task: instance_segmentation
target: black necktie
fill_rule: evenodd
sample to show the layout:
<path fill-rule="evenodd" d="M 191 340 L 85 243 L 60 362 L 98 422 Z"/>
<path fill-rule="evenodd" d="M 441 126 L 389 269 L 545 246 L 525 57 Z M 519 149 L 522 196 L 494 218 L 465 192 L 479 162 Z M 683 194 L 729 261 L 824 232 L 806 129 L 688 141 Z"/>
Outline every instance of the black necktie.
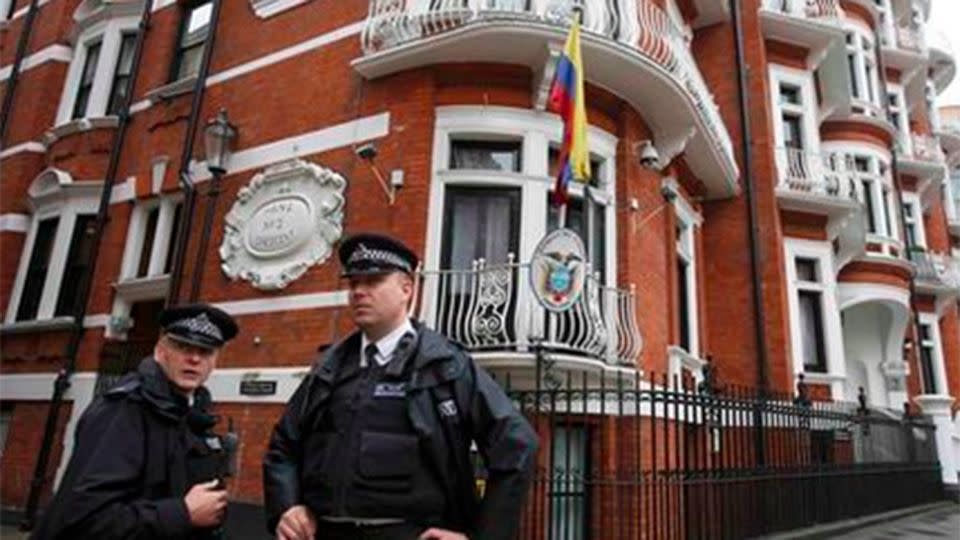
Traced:
<path fill-rule="evenodd" d="M 361 368 L 365 368 L 371 365 L 375 365 L 376 361 L 376 356 L 378 352 L 378 349 L 375 343 L 370 343 L 365 347 L 363 358 L 361 359 L 360 366 Z"/>

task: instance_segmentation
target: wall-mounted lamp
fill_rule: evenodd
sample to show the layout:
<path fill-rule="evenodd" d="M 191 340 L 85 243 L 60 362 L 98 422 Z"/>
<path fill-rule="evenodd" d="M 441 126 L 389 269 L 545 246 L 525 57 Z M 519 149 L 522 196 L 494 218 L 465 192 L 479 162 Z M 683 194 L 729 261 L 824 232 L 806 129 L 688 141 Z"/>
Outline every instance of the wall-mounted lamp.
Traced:
<path fill-rule="evenodd" d="M 377 179 L 386 195 L 390 205 L 394 204 L 398 190 L 404 186 L 404 175 L 403 170 L 399 169 L 391 171 L 389 182 L 386 180 L 374 161 L 378 153 L 376 146 L 372 143 L 369 143 L 356 147 L 355 151 L 357 156 L 366 162 Z"/>
<path fill-rule="evenodd" d="M 635 151 L 638 156 L 641 167 L 649 170 L 660 171 L 660 155 L 650 139 L 639 141 L 635 147 Z"/>

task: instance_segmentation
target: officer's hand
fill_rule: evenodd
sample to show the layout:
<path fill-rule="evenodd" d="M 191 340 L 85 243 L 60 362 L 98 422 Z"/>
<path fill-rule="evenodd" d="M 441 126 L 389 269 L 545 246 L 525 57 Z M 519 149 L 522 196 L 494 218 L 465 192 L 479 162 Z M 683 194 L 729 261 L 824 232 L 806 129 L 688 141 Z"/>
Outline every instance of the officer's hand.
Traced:
<path fill-rule="evenodd" d="M 432 528 L 422 533 L 418 540 L 469 540 L 466 535 L 452 531 L 436 528 Z"/>
<path fill-rule="evenodd" d="M 226 490 L 218 487 L 218 480 L 214 480 L 205 483 L 193 485 L 184 499 L 189 513 L 191 525 L 200 528 L 212 527 L 220 524 L 223 519 L 227 504 L 227 494 Z"/>
<path fill-rule="evenodd" d="M 314 540 L 316 531 L 316 521 L 310 510 L 305 505 L 297 505 L 288 509 L 281 517 L 276 530 L 277 540 Z"/>

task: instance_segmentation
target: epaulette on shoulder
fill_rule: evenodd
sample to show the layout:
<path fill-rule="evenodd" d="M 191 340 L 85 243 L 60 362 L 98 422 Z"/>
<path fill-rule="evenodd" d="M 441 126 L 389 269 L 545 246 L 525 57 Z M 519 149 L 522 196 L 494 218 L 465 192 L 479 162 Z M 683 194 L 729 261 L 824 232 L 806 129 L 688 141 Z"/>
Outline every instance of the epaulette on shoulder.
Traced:
<path fill-rule="evenodd" d="M 128 396 L 139 388 L 141 384 L 139 378 L 132 377 L 125 380 L 121 380 L 119 383 L 107 390 L 104 394 L 105 397 L 114 399 Z"/>

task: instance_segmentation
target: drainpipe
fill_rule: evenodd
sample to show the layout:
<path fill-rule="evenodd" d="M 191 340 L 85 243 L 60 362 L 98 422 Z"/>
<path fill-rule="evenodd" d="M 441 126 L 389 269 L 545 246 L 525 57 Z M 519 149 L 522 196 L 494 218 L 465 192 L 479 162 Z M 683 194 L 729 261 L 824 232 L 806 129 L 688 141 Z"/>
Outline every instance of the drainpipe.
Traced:
<path fill-rule="evenodd" d="M 35 19 L 39 8 L 39 0 L 32 0 L 24 20 L 24 25 L 19 36 L 15 59 L 6 86 L 6 90 L 0 114 L 0 148 L 6 148 L 6 136 L 9 118 L 13 105 L 15 93 L 23 60 L 26 54 Z"/>
<path fill-rule="evenodd" d="M 133 61 L 134 69 L 128 82 L 128 91 L 118 116 L 118 126 L 114 137 L 93 231 L 92 245 L 84 272 L 80 274 L 77 299 L 73 307 L 71 334 L 64 355 L 65 361 L 56 378 L 43 436 L 28 497 L 22 528 L 29 530 L 33 527 L 40 496 L 45 483 L 54 436 L 64 395 L 71 385 L 70 380 L 75 370 L 77 354 L 85 331 L 84 320 L 93 284 L 97 259 L 107 221 L 112 191 L 118 172 L 122 150 L 130 118 L 130 106 L 140 68 L 146 34 L 149 28 L 152 2 L 145 0 L 139 26 Z"/>
<path fill-rule="evenodd" d="M 895 144 L 891 155 L 891 172 L 893 179 L 893 183 L 899 205 L 898 219 L 903 235 L 903 240 L 908 261 L 912 246 L 910 239 L 906 233 L 907 226 L 903 210 L 904 206 L 903 191 L 898 168 L 898 153 Z M 881 102 L 885 105 L 883 109 L 888 119 L 891 118 L 890 106 L 889 102 L 885 63 L 880 45 L 880 37 L 878 32 L 874 29 L 874 51 L 877 58 L 878 76 L 882 90 Z M 916 301 L 916 286 L 914 278 L 909 280 L 910 301 L 910 309 L 913 319 L 911 327 L 914 350 L 918 350 L 919 345 L 920 327 L 919 311 Z M 909 127 L 908 114 L 904 114 L 903 121 L 907 121 Z M 922 223 L 923 217 L 921 211 L 917 218 Z M 906 102 L 903 109 L 907 111 Z M 922 378 L 922 370 L 918 370 Z"/>
<path fill-rule="evenodd" d="M 182 148 L 178 177 L 181 188 L 187 193 L 184 205 L 183 219 L 176 240 L 170 285 L 166 301 L 167 306 L 178 304 L 182 284 L 190 231 L 196 206 L 196 187 L 190 172 L 190 162 L 193 152 L 201 105 L 203 99 L 215 42 L 216 33 L 219 23 L 222 0 L 214 0 L 209 31 L 200 70 L 194 85 L 190 114 L 186 131 L 186 139 Z M 198 281 L 197 269 L 193 268 L 193 279 Z M 208 200 L 208 212 L 215 203 L 215 198 L 212 204 Z M 206 230 L 200 234 L 209 235 Z M 214 195 L 208 191 L 208 196 Z"/>
<path fill-rule="evenodd" d="M 753 162 L 749 108 L 749 90 L 747 78 L 748 70 L 744 53 L 744 44 L 742 14 L 739 0 L 729 0 L 734 30 L 737 69 L 738 75 L 738 91 L 742 149 L 743 174 L 748 208 L 748 231 L 750 242 L 752 297 L 755 319 L 755 345 L 757 352 L 757 385 L 761 404 L 767 397 L 769 390 L 768 358 L 764 323 L 766 319 L 763 300 L 760 239 L 757 233 L 758 229 L 757 205 L 754 186 Z M 758 465 L 763 466 L 765 462 L 765 443 L 763 435 L 762 414 L 760 408 L 756 408 L 754 417 L 755 427 L 755 446 Z"/>

